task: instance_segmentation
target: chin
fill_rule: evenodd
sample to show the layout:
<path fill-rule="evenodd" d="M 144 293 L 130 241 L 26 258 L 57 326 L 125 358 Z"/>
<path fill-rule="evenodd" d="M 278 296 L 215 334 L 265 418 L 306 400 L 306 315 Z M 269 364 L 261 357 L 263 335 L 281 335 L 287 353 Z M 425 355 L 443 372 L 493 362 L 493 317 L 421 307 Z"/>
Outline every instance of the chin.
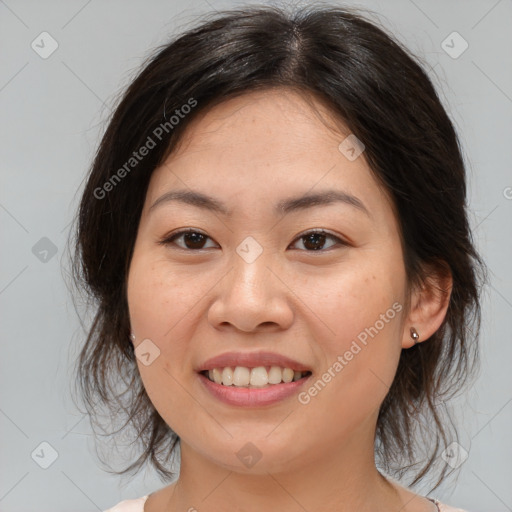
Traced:
<path fill-rule="evenodd" d="M 227 470 L 242 474 L 246 474 L 268 476 L 268 473 L 287 473 L 296 465 L 298 469 L 305 464 L 304 453 L 294 452 L 293 447 L 297 447 L 297 442 L 290 439 L 289 443 L 278 446 L 268 438 L 252 436 L 246 432 L 244 436 L 235 436 L 226 443 L 220 443 L 214 440 L 207 446 L 200 447 L 200 451 L 207 458 L 217 465 Z M 216 447 L 212 450 L 212 446 Z"/>

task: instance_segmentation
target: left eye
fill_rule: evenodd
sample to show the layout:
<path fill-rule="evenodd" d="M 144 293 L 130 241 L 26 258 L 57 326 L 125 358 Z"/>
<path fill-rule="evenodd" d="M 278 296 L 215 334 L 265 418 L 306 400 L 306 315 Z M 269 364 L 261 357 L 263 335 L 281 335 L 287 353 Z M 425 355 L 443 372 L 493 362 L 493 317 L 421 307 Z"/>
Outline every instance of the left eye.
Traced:
<path fill-rule="evenodd" d="M 305 245 L 303 242 L 304 247 L 311 249 L 306 252 L 316 251 L 320 250 L 323 245 L 325 244 L 325 240 L 329 238 L 338 242 L 338 244 L 344 246 L 348 245 L 345 241 L 334 235 L 326 231 L 322 230 L 316 230 L 300 235 L 296 240 L 298 241 L 307 240 Z"/>
<path fill-rule="evenodd" d="M 182 237 L 185 243 L 185 247 L 178 245 L 179 249 L 195 251 L 205 249 L 204 244 L 205 240 L 211 238 L 206 235 L 198 231 L 191 229 L 183 230 L 161 240 L 158 243 L 162 245 L 167 245 L 174 244 L 174 241 Z M 348 243 L 336 236 L 324 230 L 315 230 L 303 234 L 297 237 L 295 241 L 307 240 L 303 245 L 308 250 L 305 252 L 319 251 L 325 243 L 325 239 L 329 238 L 336 241 L 341 245 L 346 246 Z"/>

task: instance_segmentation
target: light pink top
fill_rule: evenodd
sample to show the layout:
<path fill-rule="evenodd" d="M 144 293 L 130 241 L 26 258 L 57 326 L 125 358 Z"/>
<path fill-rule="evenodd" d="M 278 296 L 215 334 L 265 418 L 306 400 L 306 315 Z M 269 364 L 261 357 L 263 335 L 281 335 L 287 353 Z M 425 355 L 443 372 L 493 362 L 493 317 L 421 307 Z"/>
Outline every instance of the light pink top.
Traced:
<path fill-rule="evenodd" d="M 124 500 L 120 502 L 113 507 L 106 510 L 103 512 L 144 512 L 144 504 L 147 499 L 149 495 L 147 495 L 142 497 L 134 499 L 130 499 Z M 431 501 L 436 504 L 440 512 L 467 512 L 467 511 L 444 504 L 440 502 L 434 498 L 426 497 Z"/>

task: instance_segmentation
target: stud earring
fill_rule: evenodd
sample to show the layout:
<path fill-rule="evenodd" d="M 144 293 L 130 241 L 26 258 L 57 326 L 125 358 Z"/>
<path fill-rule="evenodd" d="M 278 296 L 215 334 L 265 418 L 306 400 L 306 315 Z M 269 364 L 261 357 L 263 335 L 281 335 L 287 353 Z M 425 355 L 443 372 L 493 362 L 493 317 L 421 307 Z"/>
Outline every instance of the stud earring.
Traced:
<path fill-rule="evenodd" d="M 411 327 L 410 329 L 410 333 L 411 337 L 414 341 L 415 346 L 418 342 L 419 344 L 419 335 L 414 327 Z"/>
<path fill-rule="evenodd" d="M 130 335 L 131 340 L 134 341 L 135 341 L 136 338 L 134 333 L 132 332 Z"/>

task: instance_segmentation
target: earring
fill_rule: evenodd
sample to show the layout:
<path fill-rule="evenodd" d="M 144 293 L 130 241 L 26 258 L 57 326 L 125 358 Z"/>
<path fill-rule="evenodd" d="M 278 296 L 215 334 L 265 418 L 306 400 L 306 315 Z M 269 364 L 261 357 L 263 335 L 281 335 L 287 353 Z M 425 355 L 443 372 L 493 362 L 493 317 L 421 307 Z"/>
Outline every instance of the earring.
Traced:
<path fill-rule="evenodd" d="M 134 333 L 132 332 L 130 335 L 131 340 L 134 341 L 135 341 L 136 338 Z"/>
<path fill-rule="evenodd" d="M 414 327 L 411 327 L 410 329 L 410 333 L 411 337 L 414 341 L 415 346 L 418 342 L 419 344 L 419 335 Z"/>

